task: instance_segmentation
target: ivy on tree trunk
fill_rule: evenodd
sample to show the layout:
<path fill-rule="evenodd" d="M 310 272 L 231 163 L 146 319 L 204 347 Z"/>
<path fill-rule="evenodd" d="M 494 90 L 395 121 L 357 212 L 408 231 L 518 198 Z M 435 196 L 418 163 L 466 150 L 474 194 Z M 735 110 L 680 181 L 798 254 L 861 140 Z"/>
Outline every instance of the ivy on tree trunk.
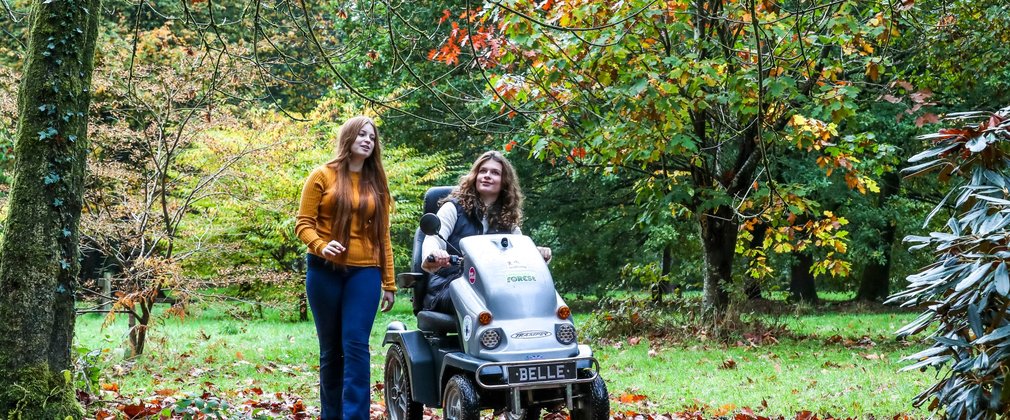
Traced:
<path fill-rule="evenodd" d="M 87 149 L 87 121 L 100 0 L 34 0 L 31 5 L 29 40 L 18 100 L 18 122 L 14 153 L 15 163 L 3 241 L 0 245 L 0 345 L 0 408 L 5 417 L 62 418 L 83 416 L 70 379 L 71 349 L 74 327 L 74 287 L 79 265 L 78 233 Z"/>

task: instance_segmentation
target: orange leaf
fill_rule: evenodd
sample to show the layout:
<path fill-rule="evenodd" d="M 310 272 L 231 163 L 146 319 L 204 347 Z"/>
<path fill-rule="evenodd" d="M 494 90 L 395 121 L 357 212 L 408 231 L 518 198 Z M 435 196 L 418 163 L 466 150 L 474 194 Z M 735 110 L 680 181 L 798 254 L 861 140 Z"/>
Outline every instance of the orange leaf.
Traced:
<path fill-rule="evenodd" d="M 439 24 L 441 24 L 445 22 L 450 16 L 450 13 L 448 9 L 444 9 L 443 12 L 441 19 L 439 20 Z"/>
<path fill-rule="evenodd" d="M 619 397 L 619 401 L 622 403 L 628 404 L 640 402 L 646 400 L 647 396 L 639 394 L 629 394 L 625 393 Z"/>
<path fill-rule="evenodd" d="M 510 152 L 517 143 L 514 141 L 510 141 L 505 147 L 506 152 Z"/>
<path fill-rule="evenodd" d="M 107 391 L 118 392 L 119 390 L 118 384 L 114 383 L 102 383 L 101 385 L 101 389 Z"/>
<path fill-rule="evenodd" d="M 728 370 L 737 368 L 737 363 L 732 359 L 727 359 L 721 364 L 720 368 Z"/>

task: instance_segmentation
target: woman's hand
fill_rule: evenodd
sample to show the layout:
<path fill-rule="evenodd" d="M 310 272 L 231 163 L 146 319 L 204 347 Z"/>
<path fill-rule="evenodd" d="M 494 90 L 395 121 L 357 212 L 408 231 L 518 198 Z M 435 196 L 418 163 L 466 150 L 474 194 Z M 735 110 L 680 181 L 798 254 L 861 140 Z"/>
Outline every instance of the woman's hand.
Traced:
<path fill-rule="evenodd" d="M 323 257 L 331 258 L 335 257 L 346 250 L 344 246 L 337 241 L 333 240 L 328 243 L 322 250 Z"/>
<path fill-rule="evenodd" d="M 551 260 L 552 256 L 552 252 L 550 248 L 548 247 L 537 247 L 541 255 L 545 262 L 549 262 Z"/>
<path fill-rule="evenodd" d="M 383 291 L 382 301 L 380 306 L 381 312 L 387 312 L 391 310 L 393 306 L 395 300 L 395 296 L 394 292 L 390 291 Z"/>
<path fill-rule="evenodd" d="M 450 266 L 450 255 L 444 250 L 440 249 L 436 249 L 426 258 L 422 262 L 422 269 L 428 272 L 433 272 L 440 268 Z"/>

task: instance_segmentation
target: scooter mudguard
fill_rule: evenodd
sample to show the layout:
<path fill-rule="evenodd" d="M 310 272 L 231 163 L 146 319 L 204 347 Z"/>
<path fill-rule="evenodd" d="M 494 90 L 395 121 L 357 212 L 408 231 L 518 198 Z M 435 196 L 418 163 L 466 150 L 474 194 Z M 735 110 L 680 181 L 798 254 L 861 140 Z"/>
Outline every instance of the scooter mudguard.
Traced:
<path fill-rule="evenodd" d="M 405 331 L 387 331 L 382 345 L 397 344 L 404 350 L 407 361 L 413 399 L 429 406 L 440 406 L 440 397 L 438 388 L 430 385 L 438 383 L 438 379 L 434 360 L 431 349 L 422 332 L 417 330 Z"/>

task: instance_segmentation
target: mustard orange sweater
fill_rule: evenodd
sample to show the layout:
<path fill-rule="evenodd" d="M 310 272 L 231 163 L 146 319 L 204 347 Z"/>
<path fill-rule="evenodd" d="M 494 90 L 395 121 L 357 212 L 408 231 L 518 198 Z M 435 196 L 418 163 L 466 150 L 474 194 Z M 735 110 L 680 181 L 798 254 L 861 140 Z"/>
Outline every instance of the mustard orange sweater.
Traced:
<path fill-rule="evenodd" d="M 322 250 L 332 238 L 332 229 L 335 206 L 335 201 L 329 195 L 331 186 L 337 182 L 337 175 L 336 171 L 324 165 L 315 169 L 308 177 L 303 188 L 295 229 L 297 235 L 307 246 L 310 253 L 323 258 Z M 379 267 L 382 275 L 382 289 L 390 291 L 396 291 L 393 274 L 393 257 L 389 229 L 383 233 L 382 245 L 385 249 L 385 261 L 379 261 L 380 256 L 374 252 L 373 245 L 363 230 L 360 223 L 362 219 L 370 221 L 375 215 L 375 205 L 370 203 L 364 209 L 358 210 L 360 173 L 351 172 L 352 202 L 351 208 L 354 209 L 351 216 L 349 243 L 344 244 L 347 253 L 346 266 Z M 390 209 L 388 200 L 385 208 Z M 387 224 L 390 215 L 386 214 Z"/>

